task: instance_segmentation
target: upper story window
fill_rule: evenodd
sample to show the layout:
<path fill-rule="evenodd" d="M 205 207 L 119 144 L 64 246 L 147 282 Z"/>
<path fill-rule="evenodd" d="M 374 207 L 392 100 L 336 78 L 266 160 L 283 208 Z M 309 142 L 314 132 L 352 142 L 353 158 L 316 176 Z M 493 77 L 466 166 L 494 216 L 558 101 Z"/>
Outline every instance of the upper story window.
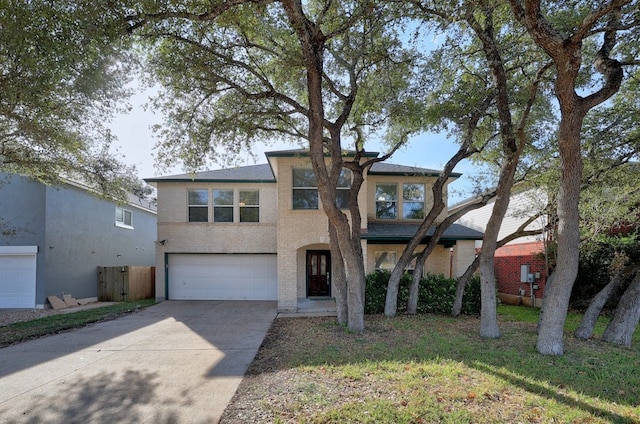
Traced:
<path fill-rule="evenodd" d="M 293 209 L 318 209 L 318 191 L 317 184 L 314 173 L 312 169 L 300 169 L 294 168 L 292 176 L 292 201 Z"/>
<path fill-rule="evenodd" d="M 208 189 L 192 189 L 188 191 L 188 222 L 208 222 Z"/>
<path fill-rule="evenodd" d="M 378 184 L 376 187 L 376 218 L 385 219 L 397 219 L 398 215 L 398 195 L 397 191 L 398 189 L 396 184 Z"/>
<path fill-rule="evenodd" d="M 192 189 L 188 191 L 188 222 L 209 222 L 208 207 L 213 206 L 213 222 L 222 223 L 242 222 L 259 222 L 260 209 L 259 198 L 259 190 L 217 189 L 211 190 L 212 200 L 212 205 L 209 204 L 209 190 L 205 189 Z"/>
<path fill-rule="evenodd" d="M 346 169 L 342 169 L 336 188 L 337 188 L 337 192 L 336 201 L 337 206 L 342 209 L 349 209 L 349 204 L 348 200 L 349 196 L 349 190 L 351 186 L 352 180 L 352 174 L 350 170 Z"/>
<path fill-rule="evenodd" d="M 233 222 L 234 196 L 234 190 L 217 190 L 213 190 L 213 222 Z"/>
<path fill-rule="evenodd" d="M 128 210 L 121 207 L 116 207 L 115 220 L 115 225 L 119 227 L 133 229 L 132 222 L 132 212 Z"/>
<path fill-rule="evenodd" d="M 240 222 L 259 222 L 259 190 L 248 190 L 246 191 L 239 191 L 239 212 Z"/>
<path fill-rule="evenodd" d="M 419 184 L 407 183 L 403 185 L 403 207 L 402 205 L 403 214 L 402 215 L 404 219 L 424 219 L 425 215 L 424 207 L 425 205 L 425 188 L 424 184 Z"/>
<path fill-rule="evenodd" d="M 315 175 L 312 169 L 304 168 L 294 168 L 292 176 L 292 201 L 293 209 L 318 209 L 319 206 L 318 189 Z M 341 173 L 338 180 L 337 187 L 336 203 L 338 207 L 344 209 L 348 208 L 348 200 L 349 190 L 351 186 L 352 178 L 352 174 L 350 170 L 346 169 L 342 169 Z"/>

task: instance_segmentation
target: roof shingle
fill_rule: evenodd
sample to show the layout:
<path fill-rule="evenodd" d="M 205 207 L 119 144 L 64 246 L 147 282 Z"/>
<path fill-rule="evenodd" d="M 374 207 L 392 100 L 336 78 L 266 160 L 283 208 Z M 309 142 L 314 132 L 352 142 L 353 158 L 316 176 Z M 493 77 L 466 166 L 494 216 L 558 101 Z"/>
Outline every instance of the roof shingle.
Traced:
<path fill-rule="evenodd" d="M 188 181 L 211 182 L 275 182 L 275 178 L 269 164 L 254 165 L 223 169 L 198 172 L 193 174 L 182 174 L 149 178 L 144 180 L 148 182 L 169 182 Z M 376 162 L 370 169 L 369 174 L 376 175 L 387 175 L 410 176 L 420 175 L 431 176 L 439 176 L 441 171 L 425 168 L 421 168 L 382 162 Z M 452 173 L 451 177 L 456 178 L 462 174 Z"/>
<path fill-rule="evenodd" d="M 367 240 L 382 242 L 390 242 L 395 241 L 399 242 L 408 241 L 414 236 L 420 224 L 406 223 L 377 223 L 371 222 L 368 225 L 367 231 L 363 231 L 361 238 Z M 440 240 L 444 241 L 457 240 L 481 240 L 483 237 L 483 233 L 465 226 L 453 223 L 450 227 L 446 229 Z M 430 238 L 434 234 L 435 228 L 432 227 L 428 230 L 426 238 Z"/>

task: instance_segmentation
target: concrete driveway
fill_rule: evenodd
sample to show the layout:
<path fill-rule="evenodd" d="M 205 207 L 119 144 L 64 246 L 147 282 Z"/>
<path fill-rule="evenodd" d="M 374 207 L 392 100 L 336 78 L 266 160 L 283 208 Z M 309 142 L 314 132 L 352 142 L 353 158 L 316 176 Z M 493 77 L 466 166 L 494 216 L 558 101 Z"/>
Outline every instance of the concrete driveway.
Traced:
<path fill-rule="evenodd" d="M 84 328 L 27 342 L 0 350 L 0 421 L 14 423 L 217 423 L 263 340 L 277 312 L 276 302 L 260 301 L 166 301 L 137 313 L 111 321 L 91 325 Z"/>

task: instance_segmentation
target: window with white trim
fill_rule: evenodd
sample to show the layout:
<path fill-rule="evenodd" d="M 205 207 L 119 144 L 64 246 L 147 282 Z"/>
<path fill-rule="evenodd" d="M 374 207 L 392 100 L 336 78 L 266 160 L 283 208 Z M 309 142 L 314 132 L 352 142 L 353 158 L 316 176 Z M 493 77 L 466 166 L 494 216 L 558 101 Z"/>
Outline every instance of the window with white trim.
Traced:
<path fill-rule="evenodd" d="M 259 190 L 239 190 L 239 214 L 240 222 L 259 222 Z"/>
<path fill-rule="evenodd" d="M 336 202 L 337 206 L 341 209 L 349 209 L 349 192 L 351 187 L 352 179 L 352 172 L 348 169 L 342 169 L 336 187 L 337 191 L 336 198 Z"/>
<path fill-rule="evenodd" d="M 424 219 L 425 213 L 424 208 L 425 192 L 425 188 L 424 184 L 406 183 L 403 186 L 403 203 L 402 207 L 403 213 L 402 215 L 404 219 Z"/>
<path fill-rule="evenodd" d="M 208 222 L 208 189 L 190 189 L 188 192 L 188 222 Z"/>
<path fill-rule="evenodd" d="M 376 184 L 376 218 L 383 219 L 398 219 L 398 189 L 397 184 Z"/>
<path fill-rule="evenodd" d="M 133 229 L 132 220 L 132 211 L 128 210 L 121 207 L 116 207 L 115 216 L 115 225 L 124 228 Z"/>
<path fill-rule="evenodd" d="M 234 193 L 233 189 L 227 189 L 223 190 L 217 189 L 213 189 L 213 222 L 233 222 L 234 198 Z"/>
<path fill-rule="evenodd" d="M 292 203 L 293 209 L 319 209 L 319 200 L 318 189 L 315 175 L 312 169 L 304 168 L 294 168 L 292 175 Z M 352 181 L 352 174 L 350 170 L 342 168 L 336 187 L 337 191 L 336 196 L 336 205 L 342 209 L 348 209 L 348 203 L 349 191 Z"/>
<path fill-rule="evenodd" d="M 300 168 L 294 168 L 292 171 L 292 201 L 293 209 L 318 209 L 318 190 L 315 175 L 312 169 Z"/>

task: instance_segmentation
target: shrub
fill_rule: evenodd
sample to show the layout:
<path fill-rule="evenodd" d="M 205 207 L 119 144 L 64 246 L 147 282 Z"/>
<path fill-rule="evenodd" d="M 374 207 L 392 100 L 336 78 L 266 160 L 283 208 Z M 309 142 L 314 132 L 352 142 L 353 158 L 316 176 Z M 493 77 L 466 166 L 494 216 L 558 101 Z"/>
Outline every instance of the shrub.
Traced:
<path fill-rule="evenodd" d="M 592 299 L 610 280 L 613 274 L 612 265 L 616 252 L 627 256 L 629 263 L 638 262 L 640 258 L 640 234 L 632 234 L 627 236 L 603 236 L 590 239 L 581 245 L 579 269 L 573 288 L 571 296 L 571 308 L 581 310 L 586 309 Z M 622 293 L 618 291 L 608 302 L 605 308 L 615 308 Z"/>
<path fill-rule="evenodd" d="M 421 313 L 430 313 L 449 314 L 452 308 L 456 290 L 457 280 L 446 278 L 441 274 L 437 275 L 428 273 L 421 280 L 420 284 L 417 311 Z M 383 313 L 390 272 L 386 271 L 377 271 L 367 275 L 366 281 L 365 314 L 371 314 Z M 474 277 L 467 285 L 463 299 L 462 314 L 480 314 L 480 282 L 478 277 Z M 398 293 L 397 314 L 406 313 L 408 296 L 412 277 L 405 273 L 401 279 Z"/>

